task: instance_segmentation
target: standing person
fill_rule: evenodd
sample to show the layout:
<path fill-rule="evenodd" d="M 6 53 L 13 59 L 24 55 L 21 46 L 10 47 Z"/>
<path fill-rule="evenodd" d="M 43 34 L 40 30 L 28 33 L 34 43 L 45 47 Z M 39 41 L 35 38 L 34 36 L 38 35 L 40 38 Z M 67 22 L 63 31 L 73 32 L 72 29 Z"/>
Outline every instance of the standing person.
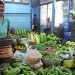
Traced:
<path fill-rule="evenodd" d="M 10 25 L 8 20 L 4 18 L 4 5 L 3 1 L 0 1 L 0 38 L 5 38 L 9 36 L 10 32 Z"/>
<path fill-rule="evenodd" d="M 12 46 L 16 45 L 15 44 L 15 42 L 13 36 L 10 35 L 10 24 L 9 20 L 5 19 L 4 14 L 4 2 L 2 1 L 0 1 L 0 38 L 1 40 L 10 38 L 12 41 Z"/>
<path fill-rule="evenodd" d="M 58 31 L 57 35 L 58 33 L 58 37 L 63 39 L 64 35 L 64 30 L 63 32 L 62 24 L 59 24 L 59 26 L 57 30 Z"/>
<path fill-rule="evenodd" d="M 50 18 L 47 18 L 47 22 L 46 27 L 44 30 L 45 33 L 47 34 L 51 33 L 51 23 Z"/>
<path fill-rule="evenodd" d="M 0 0 L 0 40 L 3 40 L 9 37 L 10 31 L 10 27 L 9 22 L 6 18 L 5 20 L 4 13 L 4 2 Z M 11 61 L 10 58 L 0 58 L 0 64 L 5 63 Z M 5 51 L 5 50 L 4 49 L 4 51 Z"/>
<path fill-rule="evenodd" d="M 33 23 L 33 29 L 31 29 L 35 32 L 38 32 L 39 28 L 39 22 L 36 14 L 34 14 Z"/>
<path fill-rule="evenodd" d="M 50 18 L 47 18 L 47 29 L 51 29 L 51 23 Z"/>

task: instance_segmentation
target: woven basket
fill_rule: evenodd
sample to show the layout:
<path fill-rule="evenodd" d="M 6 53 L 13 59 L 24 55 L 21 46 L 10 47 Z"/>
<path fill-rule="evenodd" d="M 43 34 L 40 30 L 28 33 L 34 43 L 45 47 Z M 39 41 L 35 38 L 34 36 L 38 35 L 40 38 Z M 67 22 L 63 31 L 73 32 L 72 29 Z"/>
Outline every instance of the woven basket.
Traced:
<path fill-rule="evenodd" d="M 12 48 L 11 46 L 8 46 L 0 48 L 0 58 L 7 58 L 12 56 L 13 55 Z M 4 54 L 2 53 L 1 55 L 1 52 L 6 52 Z"/>
<path fill-rule="evenodd" d="M 36 42 L 29 41 L 29 44 L 32 45 L 36 45 Z"/>

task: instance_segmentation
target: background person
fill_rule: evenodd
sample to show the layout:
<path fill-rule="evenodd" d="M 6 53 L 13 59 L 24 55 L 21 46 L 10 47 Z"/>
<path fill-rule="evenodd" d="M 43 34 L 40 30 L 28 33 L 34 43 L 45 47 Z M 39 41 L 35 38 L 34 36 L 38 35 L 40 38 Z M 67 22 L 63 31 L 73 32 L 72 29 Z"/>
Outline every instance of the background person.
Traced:
<path fill-rule="evenodd" d="M 51 29 L 52 25 L 50 19 L 51 18 L 47 18 L 46 29 L 45 27 L 44 31 L 46 34 L 50 34 L 51 33 Z"/>
<path fill-rule="evenodd" d="M 47 18 L 47 29 L 51 29 L 51 23 L 50 18 Z"/>
<path fill-rule="evenodd" d="M 36 14 L 34 14 L 33 23 L 32 29 L 34 32 L 38 32 L 39 30 L 39 21 Z"/>

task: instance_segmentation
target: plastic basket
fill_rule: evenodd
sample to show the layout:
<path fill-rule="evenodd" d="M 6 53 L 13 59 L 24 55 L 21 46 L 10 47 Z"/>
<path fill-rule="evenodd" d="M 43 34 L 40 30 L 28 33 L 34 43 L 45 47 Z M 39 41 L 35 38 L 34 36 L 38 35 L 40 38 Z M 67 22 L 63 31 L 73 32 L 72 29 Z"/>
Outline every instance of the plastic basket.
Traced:
<path fill-rule="evenodd" d="M 46 60 L 43 58 L 41 59 L 44 65 L 44 67 L 48 67 L 53 65 L 58 66 L 62 64 L 62 60 Z"/>

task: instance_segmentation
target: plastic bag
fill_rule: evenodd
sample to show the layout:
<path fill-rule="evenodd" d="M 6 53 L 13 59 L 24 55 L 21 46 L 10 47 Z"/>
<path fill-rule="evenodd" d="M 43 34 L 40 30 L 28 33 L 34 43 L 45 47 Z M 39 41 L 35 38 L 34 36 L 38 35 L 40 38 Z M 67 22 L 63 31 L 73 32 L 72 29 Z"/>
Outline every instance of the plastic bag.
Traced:
<path fill-rule="evenodd" d="M 14 55 L 14 59 L 17 61 L 23 61 L 24 59 L 25 53 L 19 52 L 21 51 L 16 51 Z"/>
<path fill-rule="evenodd" d="M 30 64 L 34 64 L 38 62 L 39 62 L 42 57 L 42 56 L 38 51 L 33 49 L 34 50 L 30 49 L 29 51 L 28 49 L 24 57 L 26 58 L 24 59 L 23 63 L 27 64 L 25 63 Z"/>
<path fill-rule="evenodd" d="M 35 64 L 32 65 L 33 70 L 34 69 L 37 69 L 43 66 L 43 64 L 41 60 Z"/>

